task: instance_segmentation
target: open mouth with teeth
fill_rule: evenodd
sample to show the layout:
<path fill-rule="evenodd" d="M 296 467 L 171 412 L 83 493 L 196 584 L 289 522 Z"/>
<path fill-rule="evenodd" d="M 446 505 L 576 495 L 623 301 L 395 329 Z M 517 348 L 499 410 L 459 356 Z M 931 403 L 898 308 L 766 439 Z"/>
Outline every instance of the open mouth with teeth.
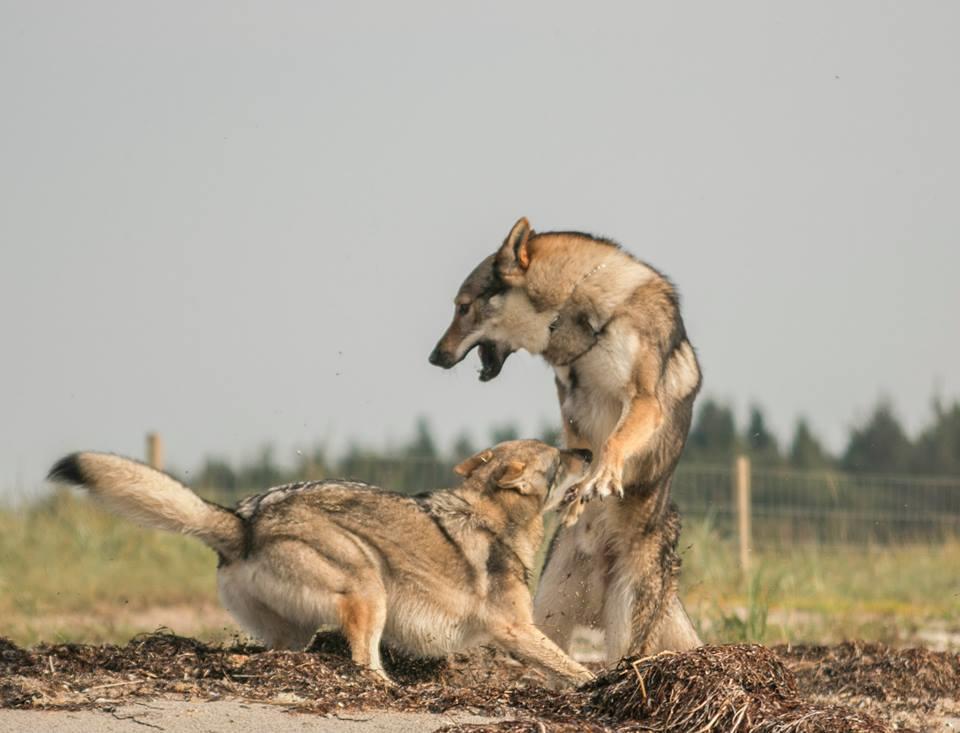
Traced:
<path fill-rule="evenodd" d="M 481 362 L 481 368 L 479 379 L 483 382 L 488 381 L 498 376 L 507 357 L 512 353 L 509 348 L 492 341 L 481 341 L 478 346 L 478 350 Z"/>

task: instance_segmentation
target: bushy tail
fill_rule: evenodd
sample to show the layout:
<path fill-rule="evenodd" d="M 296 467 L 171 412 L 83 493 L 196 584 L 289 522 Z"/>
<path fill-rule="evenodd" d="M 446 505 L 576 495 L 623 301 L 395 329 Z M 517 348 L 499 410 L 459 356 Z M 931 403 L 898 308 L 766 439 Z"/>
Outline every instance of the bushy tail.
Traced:
<path fill-rule="evenodd" d="M 84 452 L 66 456 L 55 464 L 48 475 L 49 480 L 84 487 L 109 510 L 144 526 L 177 532 L 196 537 L 229 560 L 241 557 L 244 544 L 244 529 L 242 520 L 230 510 L 202 499 L 191 490 L 166 474 L 135 461 L 111 454 Z"/>

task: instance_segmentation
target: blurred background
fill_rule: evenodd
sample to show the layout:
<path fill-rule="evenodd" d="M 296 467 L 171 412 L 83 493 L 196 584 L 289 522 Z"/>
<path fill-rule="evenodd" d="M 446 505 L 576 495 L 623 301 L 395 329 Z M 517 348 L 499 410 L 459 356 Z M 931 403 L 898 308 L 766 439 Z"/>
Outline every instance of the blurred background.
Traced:
<path fill-rule="evenodd" d="M 51 494 L 41 481 L 50 463 L 67 451 L 94 448 L 144 458 L 147 433 L 160 436 L 155 460 L 211 498 L 226 500 L 287 480 L 347 475 L 408 492 L 449 484 L 452 463 L 476 448 L 516 435 L 556 440 L 558 415 L 551 373 L 538 359 L 516 354 L 490 385 L 476 381 L 476 355 L 448 373 L 427 365 L 427 356 L 452 315 L 452 298 L 461 280 L 522 214 L 539 230 L 580 229 L 611 237 L 673 278 L 705 374 L 696 420 L 673 491 L 685 519 L 683 594 L 702 632 L 711 639 L 808 640 L 855 636 L 945 646 L 960 644 L 960 305 L 957 207 L 960 184 L 960 47 L 954 42 L 960 7 L 953 3 L 653 4 L 492 3 L 470 8 L 441 3 L 5 3 L 0 6 L 0 310 L 3 338 L 0 431 L 0 632 L 23 642 L 57 638 L 116 639 L 166 623 L 182 633 L 232 634 L 215 601 L 212 555 L 198 545 L 116 524 L 70 493 Z"/>

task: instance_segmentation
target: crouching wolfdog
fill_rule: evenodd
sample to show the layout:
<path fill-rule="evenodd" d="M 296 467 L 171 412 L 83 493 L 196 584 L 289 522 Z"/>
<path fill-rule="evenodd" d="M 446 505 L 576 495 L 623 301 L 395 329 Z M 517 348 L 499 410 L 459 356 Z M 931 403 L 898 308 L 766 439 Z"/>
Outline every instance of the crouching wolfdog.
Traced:
<path fill-rule="evenodd" d="M 85 452 L 64 457 L 50 472 L 50 480 L 82 486 L 109 509 L 142 525 L 192 535 L 219 553 L 218 584 L 221 601 L 242 627 L 272 648 L 302 649 L 320 626 L 337 626 L 346 635 L 354 662 L 384 675 L 380 657 L 380 638 L 414 655 L 440 656 L 478 644 L 494 643 L 565 682 L 578 684 L 592 678 L 588 671 L 565 654 L 534 626 L 528 582 L 535 554 L 543 538 L 542 513 L 585 474 L 590 455 L 586 451 L 560 450 L 536 441 L 509 441 L 469 458 L 454 469 L 465 478 L 458 488 L 411 496 L 384 491 L 362 483 L 334 480 L 288 484 L 245 499 L 232 510 L 206 501 L 169 476 L 137 462 L 114 455 Z"/>
<path fill-rule="evenodd" d="M 535 601 L 535 620 L 559 646 L 566 648 L 575 624 L 605 628 L 607 657 L 612 662 L 627 653 L 643 654 L 691 648 L 701 643 L 677 595 L 679 516 L 669 497 L 671 480 L 689 430 L 693 403 L 701 382 L 698 363 L 684 327 L 675 290 L 664 276 L 607 240 L 576 232 L 534 233 L 525 218 L 516 223 L 498 251 L 484 259 L 464 281 L 455 298 L 455 318 L 429 358 L 432 363 L 448 369 L 462 360 L 475 346 L 479 348 L 482 382 L 497 377 L 508 355 L 519 348 L 541 356 L 554 368 L 566 446 L 592 449 L 595 459 L 588 476 L 571 495 L 564 528 L 554 538 Z M 616 494 L 621 500 L 585 504 L 589 499 Z"/>

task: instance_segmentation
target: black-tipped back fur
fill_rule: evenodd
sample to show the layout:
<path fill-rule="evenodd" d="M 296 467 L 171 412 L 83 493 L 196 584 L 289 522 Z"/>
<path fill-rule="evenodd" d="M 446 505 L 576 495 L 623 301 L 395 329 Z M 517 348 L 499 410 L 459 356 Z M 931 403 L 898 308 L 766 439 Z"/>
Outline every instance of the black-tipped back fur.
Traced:
<path fill-rule="evenodd" d="M 82 486 L 86 483 L 86 479 L 81 469 L 79 461 L 79 453 L 74 453 L 60 459 L 50 470 L 47 476 L 48 481 Z"/>

